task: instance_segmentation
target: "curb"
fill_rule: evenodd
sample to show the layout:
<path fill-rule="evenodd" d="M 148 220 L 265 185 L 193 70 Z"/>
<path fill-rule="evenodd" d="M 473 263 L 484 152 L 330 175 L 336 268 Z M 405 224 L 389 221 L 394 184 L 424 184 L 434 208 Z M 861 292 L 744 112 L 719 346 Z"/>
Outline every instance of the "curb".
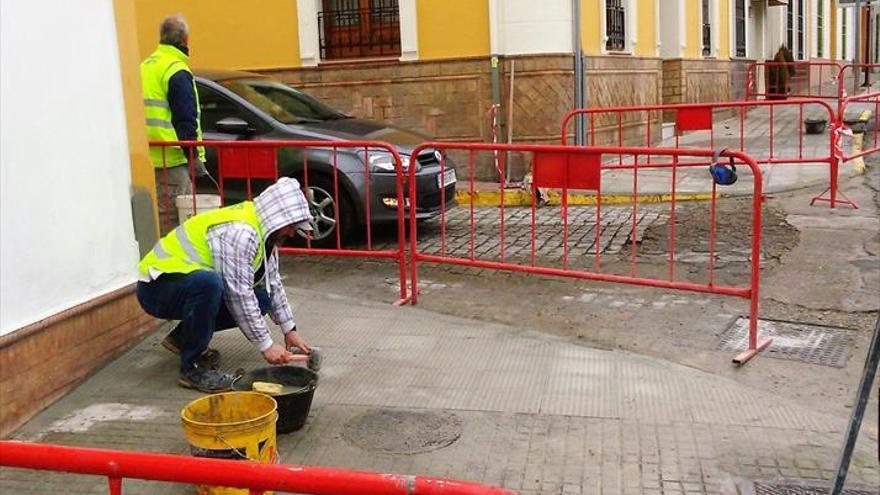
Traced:
<path fill-rule="evenodd" d="M 480 207 L 501 205 L 502 193 L 498 191 L 456 191 L 456 201 L 461 205 L 472 205 Z M 503 191 L 504 205 L 513 207 L 524 206 L 531 206 L 533 202 L 531 195 L 526 191 L 515 189 Z M 590 206 L 598 204 L 598 195 L 588 193 L 568 193 L 567 198 L 568 205 L 575 206 Z M 601 204 L 631 204 L 635 201 L 632 194 L 602 194 L 601 199 Z M 636 197 L 636 203 L 656 203 L 671 202 L 672 194 L 641 194 Z M 709 200 L 713 197 L 711 193 L 676 194 L 675 201 L 700 201 Z M 548 192 L 543 205 L 558 206 L 562 204 L 562 195 L 560 191 L 552 190 Z M 727 194 L 717 193 L 716 198 L 728 197 Z"/>

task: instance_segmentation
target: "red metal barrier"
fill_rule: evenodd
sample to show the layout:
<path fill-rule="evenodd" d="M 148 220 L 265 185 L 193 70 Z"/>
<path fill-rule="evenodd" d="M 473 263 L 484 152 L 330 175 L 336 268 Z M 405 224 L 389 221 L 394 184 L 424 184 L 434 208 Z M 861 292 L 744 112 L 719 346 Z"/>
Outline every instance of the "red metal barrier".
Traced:
<path fill-rule="evenodd" d="M 844 96 L 838 111 L 837 121 L 833 130 L 833 137 L 835 145 L 835 154 L 841 163 L 844 163 L 876 153 L 880 150 L 880 116 L 880 92 L 872 92 L 854 96 Z M 856 129 L 857 133 L 862 135 L 861 149 L 850 154 L 846 154 L 845 147 L 840 144 L 844 135 L 853 136 L 853 131 L 845 126 L 845 112 L 853 107 L 871 110 L 871 117 L 864 122 L 864 129 Z M 821 201 L 838 202 L 848 204 L 857 209 L 858 204 L 833 187 L 828 190 L 830 198 L 818 197 L 812 201 Z M 832 173 L 832 187 L 837 178 Z M 835 194 L 841 195 L 844 199 L 836 199 Z M 861 121 L 857 125 L 862 126 Z"/>
<path fill-rule="evenodd" d="M 740 286 L 717 284 L 715 271 L 716 209 L 717 193 L 708 173 L 704 177 L 712 183 L 709 230 L 708 281 L 695 282 L 682 280 L 676 274 L 676 170 L 689 167 L 704 167 L 714 151 L 706 149 L 614 148 L 535 145 L 474 144 L 434 142 L 421 146 L 442 151 L 441 168 L 445 167 L 448 153 L 466 156 L 471 198 L 466 215 L 459 206 L 457 223 L 446 222 L 451 214 L 445 211 L 440 215 L 439 241 L 427 240 L 437 246 L 420 245 L 417 224 L 411 220 L 410 252 L 411 300 L 416 305 L 418 298 L 418 264 L 426 262 L 646 286 L 748 298 L 750 320 L 748 349 L 733 360 L 742 364 L 769 344 L 769 340 L 759 341 L 757 332 L 760 252 L 762 181 L 760 168 L 754 159 L 741 152 L 724 152 L 723 156 L 746 166 L 753 173 L 750 267 L 750 277 L 747 284 Z M 522 232 L 512 242 L 506 241 L 507 217 L 503 189 L 499 208 L 501 221 L 477 225 L 475 218 L 474 169 L 478 151 L 506 157 L 513 153 L 529 153 L 533 155 L 533 175 L 530 216 L 519 213 L 513 214 L 520 227 L 530 222 L 527 239 Z M 672 181 L 667 194 L 671 199 L 668 247 L 668 273 L 664 278 L 640 276 L 638 272 L 638 224 L 639 171 L 648 169 L 671 171 Z M 616 216 L 630 219 L 629 231 L 630 269 L 628 274 L 611 273 L 602 266 L 603 234 L 602 171 L 632 171 L 632 190 L 631 213 Z M 562 259 L 552 267 L 538 261 L 538 228 L 536 220 L 538 188 L 561 188 L 561 235 L 541 227 L 542 246 L 549 237 L 554 240 L 553 248 Z M 595 191 L 595 223 L 586 220 L 593 215 L 581 216 L 578 225 L 569 225 L 568 189 L 587 189 Z M 572 239 L 582 239 L 593 246 L 592 252 L 579 246 L 577 255 L 572 250 Z M 484 248 L 489 238 L 499 240 L 496 257 Z M 410 204 L 417 204 L 418 193 L 416 183 L 410 179 Z M 585 233 L 570 229 L 595 228 L 592 239 Z M 511 255 L 509 245 L 517 247 L 519 254 Z M 457 236 L 446 235 L 454 229 Z M 458 176 L 462 176 L 460 163 Z"/>
<path fill-rule="evenodd" d="M 314 219 L 312 234 L 301 242 L 302 247 L 283 247 L 278 250 L 283 254 L 294 254 L 377 258 L 395 260 L 398 266 L 401 295 L 395 304 L 404 304 L 409 298 L 406 282 L 405 218 L 409 213 L 405 193 L 405 164 L 396 148 L 386 143 L 375 141 L 277 141 L 262 141 L 152 142 L 150 146 L 184 146 L 188 151 L 191 164 L 195 162 L 193 145 L 205 146 L 210 177 L 197 177 L 195 167 L 189 167 L 190 186 L 200 194 L 220 194 L 223 205 L 251 199 L 280 176 L 292 176 L 298 179 L 309 201 Z M 163 167 L 157 175 L 159 182 L 160 222 L 163 234 L 178 224 L 171 204 L 173 193 L 169 187 L 169 171 Z M 395 226 L 395 238 L 376 241 L 376 226 L 382 223 Z M 383 160 L 383 169 L 377 173 L 373 158 Z M 198 212 L 197 198 L 192 195 L 192 211 Z"/>
<path fill-rule="evenodd" d="M 253 494 L 274 491 L 316 495 L 514 495 L 509 490 L 455 479 L 379 473 L 344 469 L 293 465 L 276 465 L 251 462 L 201 458 L 172 455 L 73 447 L 0 440 L 0 465 L 9 467 L 103 476 L 107 476 L 110 495 L 121 495 L 123 478 L 229 487 L 247 489 Z"/>
<path fill-rule="evenodd" d="M 837 98 L 839 106 L 849 96 L 845 88 L 853 86 L 870 88 L 866 91 L 871 93 L 870 89 L 871 85 L 870 79 L 870 75 L 880 69 L 880 64 L 866 63 L 860 64 L 848 64 L 842 65 L 835 78 L 837 86 Z M 858 80 L 859 72 L 864 75 L 864 80 L 861 84 Z"/>
<path fill-rule="evenodd" d="M 758 164 L 804 164 L 825 163 L 829 165 L 829 197 L 819 196 L 814 201 L 827 201 L 833 209 L 839 203 L 852 204 L 838 199 L 839 153 L 835 152 L 838 139 L 837 115 L 829 103 L 819 99 L 797 99 L 781 101 L 758 101 L 587 108 L 569 111 L 562 120 L 562 143 L 567 145 L 570 123 L 576 115 L 587 115 L 590 123 L 587 141 L 591 147 L 597 145 L 597 134 L 605 133 L 604 143 L 613 146 L 633 145 L 650 147 L 657 146 L 677 149 L 687 147 L 700 147 L 736 149 L 750 155 Z M 826 118 L 831 127 L 828 136 L 808 137 L 802 124 L 808 114 L 818 113 Z M 664 113 L 675 122 L 675 139 L 668 143 L 658 143 L 656 128 Z M 723 111 L 736 113 L 736 119 L 726 119 L 723 125 L 729 127 L 725 135 L 717 136 L 714 117 Z M 751 128 L 747 137 L 746 129 L 754 119 L 758 110 L 766 110 L 768 115 L 766 129 Z M 682 144 L 681 139 L 688 132 L 702 132 L 706 134 L 688 136 L 701 138 L 697 143 Z M 637 135 L 637 144 L 623 135 L 627 131 Z"/>
<path fill-rule="evenodd" d="M 746 92 L 745 97 L 747 101 L 762 98 L 769 100 L 773 100 L 789 98 L 810 98 L 838 100 L 838 87 L 836 78 L 841 70 L 841 65 L 836 62 L 814 61 L 798 61 L 796 62 L 755 62 L 748 65 L 746 75 Z M 765 84 L 762 91 L 759 85 L 761 80 Z M 780 74 L 786 73 L 785 78 Z"/>

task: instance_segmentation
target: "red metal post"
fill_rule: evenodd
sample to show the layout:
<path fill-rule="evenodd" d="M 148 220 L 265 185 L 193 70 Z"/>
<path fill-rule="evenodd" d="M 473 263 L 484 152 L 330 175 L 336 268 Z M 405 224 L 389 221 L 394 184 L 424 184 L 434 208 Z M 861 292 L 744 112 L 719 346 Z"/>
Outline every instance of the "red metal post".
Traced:
<path fill-rule="evenodd" d="M 0 441 L 0 466 L 104 476 L 117 479 L 126 478 L 180 483 L 243 488 L 253 492 L 273 491 L 317 495 L 513 495 L 512 492 L 495 487 L 456 479 L 380 473 L 344 469 L 295 465 L 265 464 L 261 463 L 114 450 L 84 448 L 10 441 Z"/>

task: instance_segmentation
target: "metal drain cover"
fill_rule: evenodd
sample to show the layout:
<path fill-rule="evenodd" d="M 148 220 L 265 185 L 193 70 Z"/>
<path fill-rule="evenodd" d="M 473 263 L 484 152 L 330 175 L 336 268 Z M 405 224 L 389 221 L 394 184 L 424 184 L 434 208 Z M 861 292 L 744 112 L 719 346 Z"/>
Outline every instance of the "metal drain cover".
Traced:
<path fill-rule="evenodd" d="M 799 323 L 760 319 L 758 325 L 759 337 L 772 337 L 773 342 L 762 354 L 768 357 L 800 361 L 813 364 L 836 367 L 844 367 L 849 359 L 853 336 L 852 330 L 841 328 Z M 717 349 L 729 351 L 744 351 L 748 345 L 748 318 L 739 317 L 722 335 Z"/>
<path fill-rule="evenodd" d="M 788 484 L 760 483 L 756 482 L 754 485 L 754 491 L 755 495 L 827 495 L 829 489 L 826 487 L 809 486 Z M 844 489 L 841 495 L 876 495 L 876 492 L 854 489 Z"/>
<path fill-rule="evenodd" d="M 343 430 L 343 436 L 349 443 L 368 451 L 393 454 L 414 454 L 432 451 L 451 445 L 461 436 L 463 421 L 456 415 L 444 412 L 424 412 L 380 409 L 369 411 L 354 418 L 346 424 Z"/>

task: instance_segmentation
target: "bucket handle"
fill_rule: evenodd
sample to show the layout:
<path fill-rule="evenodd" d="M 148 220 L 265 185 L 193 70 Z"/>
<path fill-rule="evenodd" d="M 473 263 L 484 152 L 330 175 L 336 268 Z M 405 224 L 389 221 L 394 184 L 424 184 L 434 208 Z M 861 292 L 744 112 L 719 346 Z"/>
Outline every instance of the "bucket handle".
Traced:
<path fill-rule="evenodd" d="M 215 438 L 224 444 L 241 458 L 246 459 L 253 462 L 259 462 L 259 460 L 251 458 L 237 448 L 233 446 L 221 435 L 217 434 Z M 275 421 L 278 422 L 279 414 L 276 410 L 275 415 Z"/>

